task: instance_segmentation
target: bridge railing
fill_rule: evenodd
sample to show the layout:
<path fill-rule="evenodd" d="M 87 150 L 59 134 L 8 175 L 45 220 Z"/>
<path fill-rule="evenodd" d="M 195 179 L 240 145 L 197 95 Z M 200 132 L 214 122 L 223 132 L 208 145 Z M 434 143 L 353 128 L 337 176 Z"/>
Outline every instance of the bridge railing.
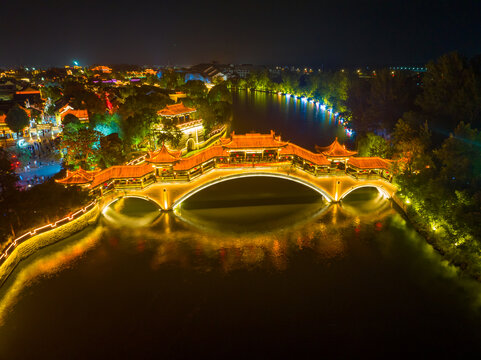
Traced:
<path fill-rule="evenodd" d="M 278 159 L 271 157 L 259 157 L 248 159 L 242 158 L 233 158 L 228 160 L 225 157 L 221 158 L 214 158 L 206 160 L 203 164 L 198 165 L 196 170 L 190 174 L 170 172 L 166 172 L 141 182 L 138 179 L 128 180 L 123 179 L 121 183 L 112 183 L 113 189 L 142 189 L 155 183 L 187 182 L 195 179 L 215 169 L 220 169 L 272 167 L 277 167 L 279 170 L 284 167 L 284 171 L 299 170 L 316 177 L 335 176 L 348 176 L 360 180 L 369 180 L 382 179 L 390 182 L 391 177 L 380 174 L 373 173 L 369 174 L 359 174 L 342 169 L 327 167 L 319 167 L 299 157 L 291 157 L 287 160 L 286 158 Z"/>

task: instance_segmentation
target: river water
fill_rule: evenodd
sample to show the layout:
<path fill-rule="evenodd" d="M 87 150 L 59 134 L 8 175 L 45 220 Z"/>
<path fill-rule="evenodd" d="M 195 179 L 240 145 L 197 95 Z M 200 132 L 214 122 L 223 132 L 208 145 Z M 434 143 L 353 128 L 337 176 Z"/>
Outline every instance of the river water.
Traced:
<path fill-rule="evenodd" d="M 40 251 L 23 262 L 0 289 L 0 358 L 147 358 L 151 356 L 166 358 L 247 358 L 297 358 L 334 356 L 369 357 L 441 356 L 475 357 L 481 344 L 480 287 L 478 283 L 461 277 L 430 247 L 375 189 L 363 189 L 352 193 L 340 204 L 328 205 L 314 192 L 299 184 L 272 178 L 247 178 L 221 183 L 194 195 L 176 212 L 161 212 L 151 203 L 138 199 L 125 199 L 113 204 L 97 225 Z M 309 147 L 317 142 L 314 133 L 321 134 L 323 145 L 338 131 L 322 119 L 294 112 L 281 121 L 284 125 L 275 127 L 270 114 L 283 106 L 274 94 L 248 98 L 243 94 L 235 98 L 234 129 L 243 132 L 259 122 L 259 130 L 278 129 L 300 144 Z M 307 140 L 301 143 L 305 131 Z"/>

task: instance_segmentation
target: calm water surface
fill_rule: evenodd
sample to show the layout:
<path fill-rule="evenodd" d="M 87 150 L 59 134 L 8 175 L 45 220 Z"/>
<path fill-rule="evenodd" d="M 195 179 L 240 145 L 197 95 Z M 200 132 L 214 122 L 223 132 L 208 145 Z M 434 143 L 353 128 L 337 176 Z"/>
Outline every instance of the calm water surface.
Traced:
<path fill-rule="evenodd" d="M 233 97 L 233 113 L 232 130 L 240 134 L 251 132 L 267 133 L 272 130 L 281 135 L 283 140 L 288 140 L 309 149 L 313 150 L 315 145 L 326 146 L 330 144 L 336 136 L 342 141 L 352 145 L 353 140 L 347 136 L 344 130 L 329 112 L 323 111 L 316 105 L 296 99 L 276 94 L 269 94 L 261 92 L 248 91 L 237 91 Z"/>
<path fill-rule="evenodd" d="M 97 225 L 36 253 L 21 264 L 0 290 L 0 359 L 31 358 L 203 358 L 207 352 L 211 358 L 317 358 L 349 355 L 353 357 L 432 357 L 436 355 L 466 358 L 477 358 L 481 341 L 480 284 L 459 277 L 375 190 L 363 189 L 352 193 L 340 204 L 328 205 L 317 194 L 299 184 L 273 178 L 247 178 L 221 183 L 194 195 L 175 213 L 160 213 L 153 204 L 137 199 L 124 199 L 111 206 Z M 261 120 L 262 105 L 251 113 Z M 276 103 L 272 96 L 263 104 Z M 295 132 L 290 139 L 303 135 Z"/>

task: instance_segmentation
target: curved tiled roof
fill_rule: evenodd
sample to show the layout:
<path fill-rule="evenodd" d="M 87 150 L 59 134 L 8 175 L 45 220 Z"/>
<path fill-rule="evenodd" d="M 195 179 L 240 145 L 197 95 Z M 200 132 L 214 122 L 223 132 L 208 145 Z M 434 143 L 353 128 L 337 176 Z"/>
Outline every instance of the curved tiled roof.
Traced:
<path fill-rule="evenodd" d="M 389 160 L 383 159 L 379 157 L 351 157 L 348 161 L 348 165 L 361 169 L 382 169 L 389 170 L 391 165 L 391 161 Z"/>
<path fill-rule="evenodd" d="M 317 154 L 307 150 L 294 144 L 288 144 L 287 146 L 281 149 L 280 154 L 283 155 L 296 155 L 317 165 L 330 165 L 330 161 L 322 154 L 318 153 Z"/>
<path fill-rule="evenodd" d="M 118 166 L 113 166 L 106 169 L 102 171 L 95 176 L 91 185 L 91 187 L 95 187 L 99 185 L 112 179 L 129 178 L 137 178 L 142 177 L 154 171 L 154 169 L 151 164 L 144 164 L 140 165 L 136 165 L 128 166 L 124 165 Z"/>
<path fill-rule="evenodd" d="M 89 119 L 88 112 L 86 109 L 77 110 L 69 108 L 67 110 L 60 114 L 61 119 L 64 119 L 67 114 L 71 114 L 75 116 L 80 120 L 83 119 Z"/>
<path fill-rule="evenodd" d="M 341 145 L 338 141 L 337 136 L 334 141 L 330 146 L 324 147 L 316 146 L 316 150 L 321 153 L 328 157 L 348 157 L 357 154 L 357 152 L 348 150 L 345 147 L 345 145 Z"/>
<path fill-rule="evenodd" d="M 164 109 L 159 110 L 157 114 L 163 116 L 173 116 L 180 115 L 193 112 L 197 110 L 196 109 L 187 107 L 181 102 L 180 103 L 171 105 L 167 105 Z"/>
<path fill-rule="evenodd" d="M 189 157 L 185 158 L 181 158 L 179 162 L 174 165 L 174 170 L 188 170 L 197 166 L 198 166 L 204 162 L 215 157 L 224 156 L 230 156 L 222 146 L 216 145 L 210 147 L 195 154 Z"/>
<path fill-rule="evenodd" d="M 149 158 L 146 159 L 147 162 L 154 163 L 171 163 L 177 160 L 181 157 L 181 151 L 169 151 L 165 145 L 163 145 L 161 149 L 157 152 L 149 152 Z"/>
<path fill-rule="evenodd" d="M 221 138 L 221 144 L 225 147 L 231 149 L 237 149 L 260 148 L 279 148 L 287 145 L 289 142 L 282 142 L 280 136 L 276 136 L 273 130 L 270 134 L 250 133 L 243 135 L 236 135 L 233 131 L 229 138 Z"/>
<path fill-rule="evenodd" d="M 83 185 L 81 184 L 86 184 L 90 182 L 94 179 L 95 175 L 99 173 L 100 171 L 101 170 L 89 171 L 85 170 L 81 168 L 78 169 L 74 171 L 71 171 L 67 170 L 67 175 L 66 177 L 62 179 L 56 180 L 57 183 L 69 185 L 74 184 Z"/>

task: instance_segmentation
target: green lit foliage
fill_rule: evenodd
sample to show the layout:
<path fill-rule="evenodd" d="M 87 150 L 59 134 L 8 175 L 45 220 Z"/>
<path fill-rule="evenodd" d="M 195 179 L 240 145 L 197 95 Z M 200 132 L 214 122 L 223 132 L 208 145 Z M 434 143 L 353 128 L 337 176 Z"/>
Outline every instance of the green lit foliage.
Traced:
<path fill-rule="evenodd" d="M 185 81 L 185 76 L 183 73 L 174 71 L 175 70 L 165 70 L 162 74 L 162 76 L 160 80 L 160 84 L 163 88 L 172 89 L 176 89 L 183 85 Z"/>
<path fill-rule="evenodd" d="M 100 133 L 81 124 L 71 123 L 64 127 L 62 142 L 60 146 L 64 154 L 64 161 L 66 165 L 72 168 L 78 168 L 79 166 L 85 169 L 95 168 L 98 160 L 98 147 L 101 134 Z"/>
<path fill-rule="evenodd" d="M 398 160 L 398 164 L 401 171 L 414 172 L 422 170 L 428 166 L 429 169 L 432 165 L 432 161 L 428 153 L 428 151 L 430 144 L 431 133 L 426 123 L 417 130 L 413 129 L 408 123 L 400 119 L 397 123 L 393 132 L 392 135 L 394 146 L 395 156 Z"/>
<path fill-rule="evenodd" d="M 158 145 L 162 145 L 167 144 L 174 148 L 178 147 L 182 138 L 183 134 L 177 127 L 172 119 L 166 118 L 162 118 L 162 129 L 156 135 Z"/>
<path fill-rule="evenodd" d="M 37 124 L 41 124 L 43 119 L 40 111 L 34 108 L 30 108 L 31 118 L 33 121 L 34 119 Z"/>
<path fill-rule="evenodd" d="M 358 152 L 359 156 L 368 157 L 374 156 L 378 156 L 384 158 L 391 158 L 392 156 L 393 150 L 389 142 L 382 137 L 370 132 L 359 139 L 358 144 Z"/>
<path fill-rule="evenodd" d="M 190 80 L 185 83 L 185 84 L 181 86 L 181 90 L 187 94 L 190 98 L 197 99 L 201 99 L 206 97 L 207 93 L 207 88 L 203 82 L 199 80 Z"/>
<path fill-rule="evenodd" d="M 62 92 L 60 88 L 55 86 L 44 86 L 40 88 L 41 95 L 43 99 L 49 99 L 54 102 L 60 99 L 62 95 Z"/>
<path fill-rule="evenodd" d="M 8 112 L 6 118 L 6 123 L 10 129 L 10 130 L 14 132 L 19 133 L 25 128 L 29 125 L 29 118 L 26 112 L 22 108 L 15 104 Z"/>
<path fill-rule="evenodd" d="M 75 115 L 71 114 L 68 114 L 63 118 L 62 123 L 65 127 L 66 126 L 69 124 L 76 124 L 76 125 L 80 124 L 80 120 Z"/>
<path fill-rule="evenodd" d="M 209 92 L 207 96 L 208 100 L 210 104 L 214 104 L 216 102 L 225 102 L 231 104 L 232 104 L 232 95 L 228 88 L 227 88 L 226 84 L 222 83 L 222 84 L 215 85 Z"/>
<path fill-rule="evenodd" d="M 90 121 L 89 125 L 97 131 L 99 131 L 103 136 L 107 136 L 111 134 L 116 133 L 121 137 L 123 136 L 121 129 L 121 125 L 122 119 L 120 115 L 116 113 L 112 114 L 106 113 L 104 114 L 97 114 L 92 117 Z"/>

